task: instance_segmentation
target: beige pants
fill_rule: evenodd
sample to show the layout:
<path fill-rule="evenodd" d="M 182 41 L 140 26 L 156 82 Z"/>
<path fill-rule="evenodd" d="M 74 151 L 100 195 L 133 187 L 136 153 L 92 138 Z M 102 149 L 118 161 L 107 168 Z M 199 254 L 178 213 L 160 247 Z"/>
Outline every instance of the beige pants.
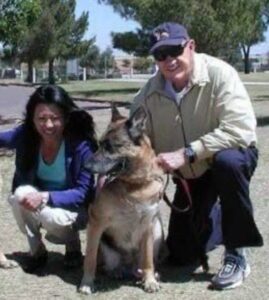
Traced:
<path fill-rule="evenodd" d="M 46 206 L 42 209 L 35 212 L 32 212 L 22 207 L 17 199 L 11 196 L 10 204 L 11 204 L 13 213 L 19 228 L 22 233 L 26 235 L 29 243 L 31 253 L 34 254 L 36 253 L 42 244 L 42 239 L 40 230 L 41 228 L 45 229 L 46 233 L 45 238 L 49 241 L 56 244 L 65 244 L 67 248 L 67 251 L 75 251 L 80 250 L 79 232 L 73 229 L 72 225 L 76 220 L 79 213 L 70 211 L 60 208 L 54 208 Z"/>

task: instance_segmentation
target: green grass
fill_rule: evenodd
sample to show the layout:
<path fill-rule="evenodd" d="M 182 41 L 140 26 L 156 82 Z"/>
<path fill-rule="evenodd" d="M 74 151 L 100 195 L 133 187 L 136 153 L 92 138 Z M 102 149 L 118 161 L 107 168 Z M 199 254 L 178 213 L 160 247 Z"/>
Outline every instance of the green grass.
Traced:
<path fill-rule="evenodd" d="M 146 82 L 132 82 L 122 81 L 100 80 L 89 80 L 85 82 L 77 81 L 66 84 L 62 84 L 62 87 L 66 89 L 72 96 L 82 98 L 95 100 L 114 101 L 132 101 L 134 96 L 145 83 Z M 255 101 L 264 101 L 269 100 L 269 73 L 254 73 L 246 74 L 240 73 L 241 79 L 245 82 L 268 82 L 268 85 L 245 85 L 248 91 L 252 100 Z"/>
<path fill-rule="evenodd" d="M 246 88 L 253 102 L 254 101 L 268 101 L 269 99 L 269 82 L 268 85 L 246 85 Z"/>
<path fill-rule="evenodd" d="M 239 73 L 240 76 L 242 80 L 248 82 L 246 81 L 257 82 L 267 82 L 269 85 L 269 71 L 268 73 L 264 72 L 260 72 L 256 73 L 248 73 L 250 74 Z"/>
<path fill-rule="evenodd" d="M 144 84 L 143 82 L 124 82 L 100 80 L 91 80 L 84 82 L 74 82 L 67 84 L 60 85 L 64 88 L 73 96 L 84 98 L 89 98 L 99 100 L 107 100 L 124 101 L 128 101 L 132 100 L 134 96 Z"/>

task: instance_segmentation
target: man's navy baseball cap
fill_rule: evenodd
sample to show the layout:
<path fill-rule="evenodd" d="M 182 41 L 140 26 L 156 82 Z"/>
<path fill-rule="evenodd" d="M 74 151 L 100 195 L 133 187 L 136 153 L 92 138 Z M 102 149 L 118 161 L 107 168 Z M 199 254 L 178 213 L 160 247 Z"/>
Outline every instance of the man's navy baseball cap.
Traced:
<path fill-rule="evenodd" d="M 185 27 L 177 23 L 171 22 L 167 22 L 161 24 L 154 29 L 150 37 L 150 52 L 151 54 L 158 48 L 162 46 L 174 46 L 181 45 L 186 44 L 184 43 L 190 39 L 190 38 L 187 31 Z"/>

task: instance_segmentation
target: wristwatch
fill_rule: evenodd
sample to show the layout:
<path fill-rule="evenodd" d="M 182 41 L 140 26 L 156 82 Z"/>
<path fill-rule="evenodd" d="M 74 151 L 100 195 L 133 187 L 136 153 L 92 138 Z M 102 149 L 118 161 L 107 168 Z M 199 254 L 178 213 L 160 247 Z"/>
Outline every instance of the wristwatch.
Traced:
<path fill-rule="evenodd" d="M 187 145 L 185 149 L 184 154 L 190 164 L 194 163 L 196 158 L 196 155 L 194 151 L 191 146 L 192 145 Z"/>

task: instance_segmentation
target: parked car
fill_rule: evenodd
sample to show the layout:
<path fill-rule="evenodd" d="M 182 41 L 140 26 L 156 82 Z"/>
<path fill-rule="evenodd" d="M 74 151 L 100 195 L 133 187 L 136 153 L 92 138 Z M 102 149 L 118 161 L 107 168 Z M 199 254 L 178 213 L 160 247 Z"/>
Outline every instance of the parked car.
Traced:
<path fill-rule="evenodd" d="M 74 73 L 71 73 L 67 75 L 67 79 L 72 81 L 72 80 L 76 81 L 74 80 L 79 80 L 79 76 Z"/>
<path fill-rule="evenodd" d="M 4 68 L 3 77 L 5 79 L 15 79 L 16 77 L 16 69 L 14 68 L 6 68 L 5 70 Z"/>

